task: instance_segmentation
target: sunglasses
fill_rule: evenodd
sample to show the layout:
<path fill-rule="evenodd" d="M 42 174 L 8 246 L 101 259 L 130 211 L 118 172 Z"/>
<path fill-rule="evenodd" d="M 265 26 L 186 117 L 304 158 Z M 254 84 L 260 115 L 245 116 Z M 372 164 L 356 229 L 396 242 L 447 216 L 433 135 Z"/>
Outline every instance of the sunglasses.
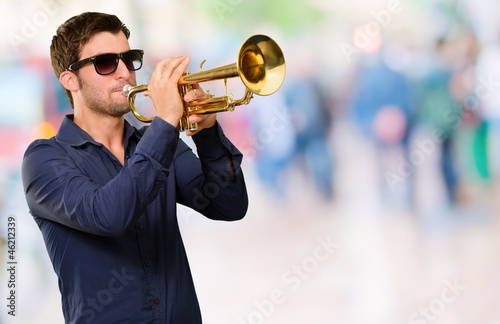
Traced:
<path fill-rule="evenodd" d="M 120 53 L 105 53 L 96 55 L 79 61 L 74 63 L 69 66 L 68 70 L 73 72 L 77 70 L 83 66 L 91 62 L 94 64 L 95 69 L 98 74 L 103 75 L 108 75 L 116 71 L 119 63 L 119 59 L 122 59 L 128 70 L 133 71 L 139 70 L 142 66 L 144 51 L 142 50 L 135 49 Z"/>

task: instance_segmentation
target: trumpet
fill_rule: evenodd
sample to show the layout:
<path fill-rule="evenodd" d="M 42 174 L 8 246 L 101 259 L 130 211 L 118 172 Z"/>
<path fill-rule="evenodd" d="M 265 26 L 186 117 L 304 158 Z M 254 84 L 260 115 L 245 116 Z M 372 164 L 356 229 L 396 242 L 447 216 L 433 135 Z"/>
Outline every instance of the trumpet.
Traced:
<path fill-rule="evenodd" d="M 266 35 L 253 35 L 246 39 L 239 50 L 237 62 L 202 72 L 203 61 L 200 66 L 200 72 L 192 74 L 187 70 L 178 81 L 179 93 L 182 97 L 192 88 L 192 84 L 216 80 L 224 80 L 225 88 L 225 96 L 215 97 L 208 93 L 204 99 L 196 100 L 189 102 L 184 102 L 184 113 L 177 127 L 178 131 L 197 130 L 197 123 L 188 123 L 188 116 L 209 114 L 234 110 L 236 106 L 248 104 L 255 94 L 262 96 L 271 95 L 279 89 L 284 81 L 286 66 L 283 54 L 276 42 Z M 152 121 L 155 117 L 145 117 L 140 114 L 135 105 L 135 95 L 147 90 L 148 84 L 136 86 L 125 85 L 122 92 L 127 96 L 130 109 L 133 115 L 139 120 L 147 123 Z M 227 95 L 227 78 L 239 77 L 245 86 L 245 93 L 241 99 L 233 99 L 232 95 Z"/>

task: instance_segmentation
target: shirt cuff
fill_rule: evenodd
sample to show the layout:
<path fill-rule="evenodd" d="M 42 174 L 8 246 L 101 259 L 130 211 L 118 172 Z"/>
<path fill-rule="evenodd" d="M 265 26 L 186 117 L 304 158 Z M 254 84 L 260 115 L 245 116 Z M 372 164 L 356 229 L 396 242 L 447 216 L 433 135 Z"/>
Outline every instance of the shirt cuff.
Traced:
<path fill-rule="evenodd" d="M 198 154 L 200 156 L 216 159 L 227 155 L 227 153 L 234 154 L 240 154 L 239 152 L 225 136 L 222 129 L 217 121 L 212 127 L 203 130 L 193 135 L 193 140 L 196 145 Z"/>
<path fill-rule="evenodd" d="M 179 136 L 179 132 L 176 127 L 173 126 L 159 117 L 155 117 L 137 145 L 136 153 L 143 154 L 154 159 L 167 168 L 170 167 L 177 147 Z"/>

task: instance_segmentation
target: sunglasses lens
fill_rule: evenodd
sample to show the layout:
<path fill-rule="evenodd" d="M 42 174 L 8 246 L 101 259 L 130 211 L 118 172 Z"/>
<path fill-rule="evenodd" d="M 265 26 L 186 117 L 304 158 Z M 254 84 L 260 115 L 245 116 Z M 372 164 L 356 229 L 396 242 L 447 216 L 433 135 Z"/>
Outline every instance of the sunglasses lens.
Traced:
<path fill-rule="evenodd" d="M 116 70 L 118 61 L 117 58 L 117 54 L 104 54 L 96 57 L 94 61 L 94 64 L 97 72 L 104 75 L 109 74 Z"/>
<path fill-rule="evenodd" d="M 142 53 L 136 50 L 132 50 L 127 52 L 122 55 L 123 61 L 129 70 L 135 71 L 140 69 L 142 66 Z"/>

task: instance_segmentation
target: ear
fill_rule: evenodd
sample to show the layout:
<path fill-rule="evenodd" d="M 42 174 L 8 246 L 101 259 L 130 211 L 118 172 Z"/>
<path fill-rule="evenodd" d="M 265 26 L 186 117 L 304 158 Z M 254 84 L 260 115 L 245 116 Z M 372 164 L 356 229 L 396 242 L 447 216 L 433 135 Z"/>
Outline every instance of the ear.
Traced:
<path fill-rule="evenodd" d="M 65 71 L 60 75 L 59 80 L 64 88 L 71 91 L 77 91 L 79 88 L 79 82 L 78 82 L 76 74 L 70 71 Z"/>

